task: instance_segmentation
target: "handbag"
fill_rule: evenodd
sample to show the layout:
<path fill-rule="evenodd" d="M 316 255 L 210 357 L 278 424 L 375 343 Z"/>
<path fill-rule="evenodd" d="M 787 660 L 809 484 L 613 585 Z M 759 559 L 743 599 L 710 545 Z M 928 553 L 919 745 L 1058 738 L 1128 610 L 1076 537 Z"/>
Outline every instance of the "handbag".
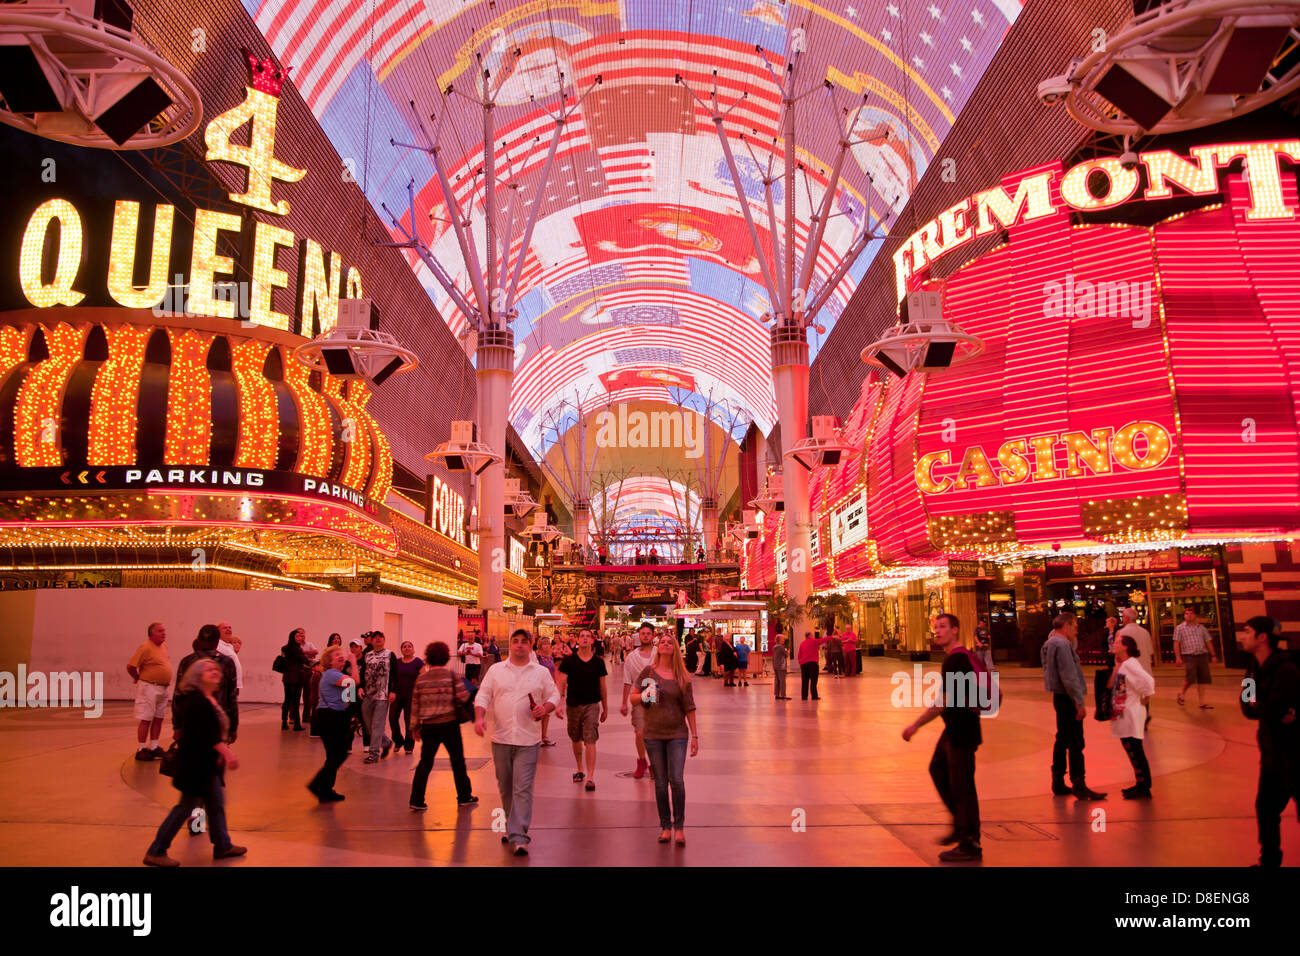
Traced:
<path fill-rule="evenodd" d="M 1113 690 L 1107 686 L 1114 668 L 1108 668 L 1100 669 L 1096 674 L 1094 680 L 1095 707 L 1094 712 L 1095 719 L 1102 722 L 1111 720 L 1113 715 Z"/>
<path fill-rule="evenodd" d="M 461 702 L 456 698 L 455 689 L 455 682 L 459 677 L 453 671 L 450 675 L 452 682 L 452 693 L 451 700 L 456 723 L 461 724 L 474 720 L 474 711 L 469 701 Z M 468 690 L 468 680 L 460 678 L 465 681 L 467 692 Z"/>
<path fill-rule="evenodd" d="M 174 739 L 168 748 L 159 759 L 159 773 L 164 776 L 174 778 L 180 770 L 179 748 L 178 741 Z"/>
<path fill-rule="evenodd" d="M 280 654 L 273 662 L 272 668 L 274 672 L 284 674 L 287 669 L 287 661 L 284 655 Z"/>

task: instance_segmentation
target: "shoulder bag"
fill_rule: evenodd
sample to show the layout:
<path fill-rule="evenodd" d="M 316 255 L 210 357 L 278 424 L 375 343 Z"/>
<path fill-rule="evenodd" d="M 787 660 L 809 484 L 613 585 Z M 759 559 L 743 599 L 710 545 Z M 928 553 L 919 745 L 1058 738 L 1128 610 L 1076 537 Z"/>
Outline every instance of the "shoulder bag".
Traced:
<path fill-rule="evenodd" d="M 468 700 L 463 702 L 457 699 L 456 692 L 456 682 L 462 678 L 449 670 L 449 676 L 451 680 L 451 701 L 456 723 L 461 724 L 474 720 L 474 709 Z"/>

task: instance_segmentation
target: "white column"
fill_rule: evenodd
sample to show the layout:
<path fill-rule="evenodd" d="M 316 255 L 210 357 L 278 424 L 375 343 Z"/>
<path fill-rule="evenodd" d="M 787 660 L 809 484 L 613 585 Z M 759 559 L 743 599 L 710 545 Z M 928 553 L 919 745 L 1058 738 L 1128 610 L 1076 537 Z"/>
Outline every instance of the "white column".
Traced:
<path fill-rule="evenodd" d="M 572 510 L 575 546 L 581 550 L 585 560 L 589 542 L 590 511 L 588 499 L 576 499 L 573 503 Z"/>
<path fill-rule="evenodd" d="M 796 325 L 781 324 L 772 330 L 772 353 L 774 388 L 781 428 L 783 455 L 805 437 L 808 409 L 809 377 L 809 350 L 805 332 Z M 809 472 L 791 458 L 783 458 L 786 558 L 787 574 L 786 587 L 789 597 L 805 605 L 811 593 L 811 566 Z M 791 650 L 792 658 L 800 643 L 811 632 L 811 621 L 805 617 L 795 629 Z"/>
<path fill-rule="evenodd" d="M 702 520 L 704 544 L 707 555 L 711 556 L 718 538 L 718 525 L 719 511 L 716 498 L 705 498 L 702 502 Z"/>
<path fill-rule="evenodd" d="M 476 351 L 479 439 L 503 459 L 489 466 L 478 479 L 479 560 L 479 606 L 485 610 L 501 611 L 503 607 L 503 570 L 510 565 L 505 543 L 504 510 L 504 460 L 506 453 L 507 412 L 514 368 L 514 337 L 512 331 L 496 329 L 479 332 Z"/>

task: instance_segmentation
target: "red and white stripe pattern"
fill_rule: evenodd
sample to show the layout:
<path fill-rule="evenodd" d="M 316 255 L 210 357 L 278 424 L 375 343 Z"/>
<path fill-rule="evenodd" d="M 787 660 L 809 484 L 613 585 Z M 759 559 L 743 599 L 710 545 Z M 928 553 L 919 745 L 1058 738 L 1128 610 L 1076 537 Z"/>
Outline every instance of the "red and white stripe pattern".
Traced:
<path fill-rule="evenodd" d="M 680 74 L 698 97 L 711 97 L 717 69 L 718 97 L 723 108 L 747 94 L 723 124 L 732 135 L 744 134 L 770 140 L 777 135 L 781 105 L 781 91 L 752 45 L 713 36 L 703 43 L 692 34 L 655 31 L 634 31 L 603 36 L 573 48 L 573 61 L 583 89 L 599 73 L 606 83 L 673 84 L 675 75 Z M 715 129 L 707 111 L 695 105 L 698 131 L 711 132 Z M 778 76 L 784 64 L 773 63 Z"/>
<path fill-rule="evenodd" d="M 654 189 L 656 171 L 651 149 L 645 143 L 630 143 L 622 145 L 598 147 L 597 152 L 600 157 L 609 196 L 640 193 Z"/>
<path fill-rule="evenodd" d="M 353 68 L 365 58 L 380 72 L 429 24 L 429 13 L 423 0 L 347 0 L 341 3 L 321 4 L 304 0 L 266 0 L 257 11 L 255 21 L 281 62 L 294 68 L 290 78 L 315 115 L 319 117 Z"/>
<path fill-rule="evenodd" d="M 706 296 L 683 292 L 674 303 L 683 320 L 679 326 L 608 326 L 597 330 L 558 351 L 548 343 L 531 355 L 516 372 L 509 411 L 510 420 L 516 420 L 523 410 L 543 408 L 550 396 L 598 382 L 597 371 L 605 369 L 605 355 L 618 349 L 656 346 L 681 350 L 683 367 L 713 378 L 731 388 L 765 432 L 775 422 L 776 414 L 768 350 L 770 344 L 766 330 L 745 314 Z M 608 298 L 609 308 L 643 301 L 635 290 L 629 290 L 623 303 L 618 292 Z"/>

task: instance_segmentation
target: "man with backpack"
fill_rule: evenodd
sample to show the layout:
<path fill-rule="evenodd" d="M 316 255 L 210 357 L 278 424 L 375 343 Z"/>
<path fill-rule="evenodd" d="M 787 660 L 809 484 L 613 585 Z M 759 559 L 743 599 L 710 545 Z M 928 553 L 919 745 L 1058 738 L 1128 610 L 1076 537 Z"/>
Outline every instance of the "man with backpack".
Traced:
<path fill-rule="evenodd" d="M 946 726 L 936 746 L 929 768 L 930 775 L 941 798 L 952 814 L 954 825 L 952 831 L 938 842 L 957 846 L 938 854 L 942 862 L 964 862 L 981 860 L 979 807 L 975 781 L 975 752 L 982 742 L 980 722 L 980 694 L 976 686 L 979 679 L 989 680 L 989 672 L 978 666 L 959 639 L 959 620 L 954 614 L 941 614 L 933 620 L 934 643 L 945 652 L 942 668 L 943 688 L 941 700 L 924 711 L 902 734 L 905 741 L 910 741 L 920 727 L 940 716 Z"/>

